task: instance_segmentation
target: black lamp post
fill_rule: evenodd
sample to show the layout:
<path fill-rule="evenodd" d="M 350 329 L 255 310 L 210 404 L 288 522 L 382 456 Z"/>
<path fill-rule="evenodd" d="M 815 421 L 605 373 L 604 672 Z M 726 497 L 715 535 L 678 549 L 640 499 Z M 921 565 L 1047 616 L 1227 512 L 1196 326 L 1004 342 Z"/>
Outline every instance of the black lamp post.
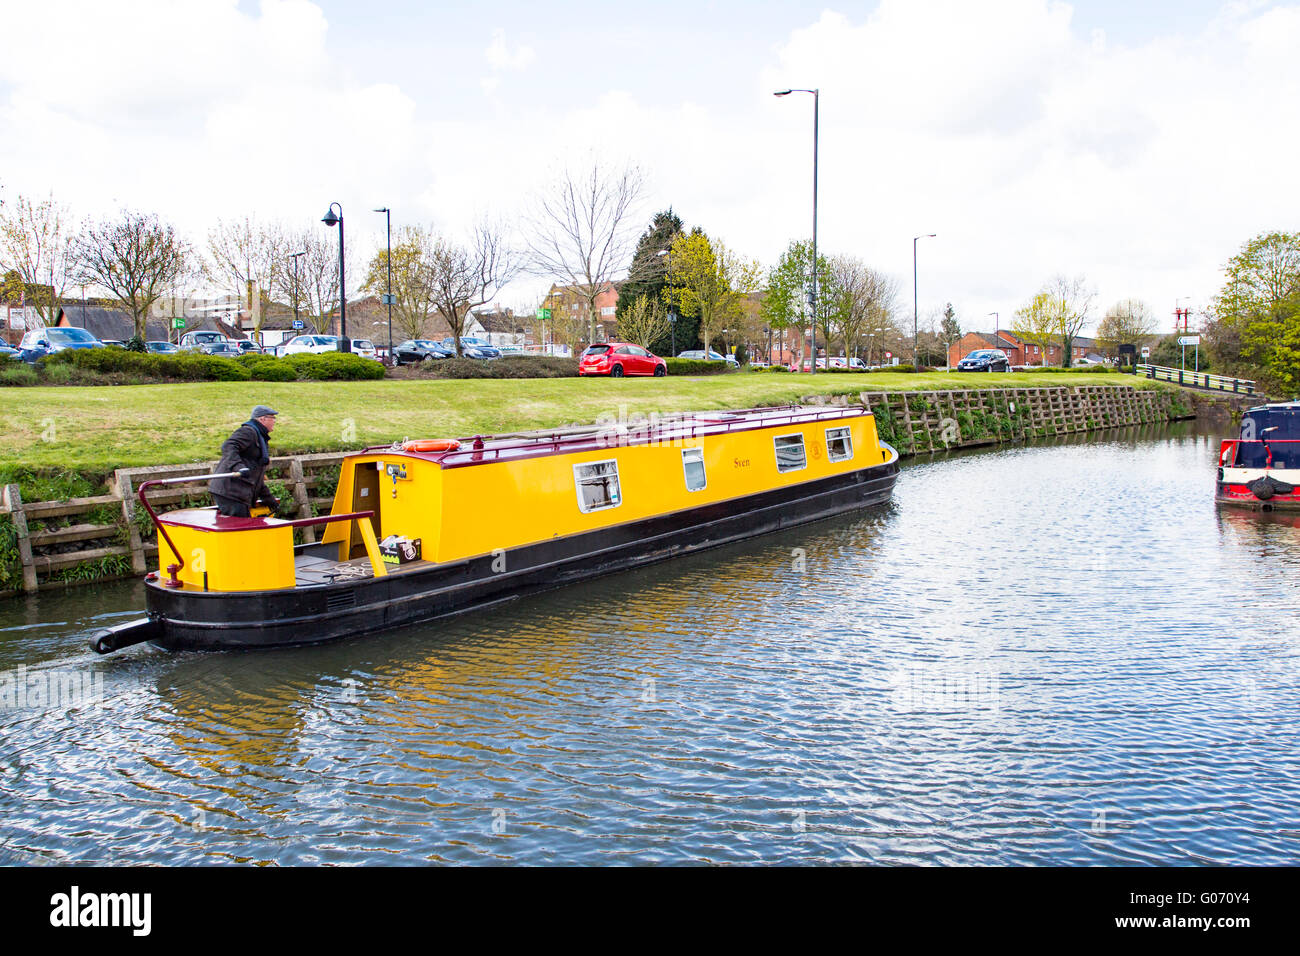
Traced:
<path fill-rule="evenodd" d="M 336 202 L 331 204 L 326 214 L 321 221 L 331 227 L 337 225 L 339 229 L 340 240 L 339 245 L 339 283 L 340 305 L 340 344 L 339 351 L 346 352 L 351 352 L 351 343 L 346 330 L 346 294 L 344 256 L 344 223 L 343 212 L 340 204 Z M 336 206 L 338 211 L 336 216 L 335 212 Z"/>
<path fill-rule="evenodd" d="M 300 258 L 306 254 L 305 250 L 290 254 L 290 257 L 293 261 L 294 291 L 294 328 L 295 334 L 298 330 L 300 319 L 300 294 L 299 271 Z"/>
<path fill-rule="evenodd" d="M 815 328 L 816 324 L 817 280 L 817 231 L 818 153 L 819 93 L 819 89 L 788 89 L 773 93 L 779 97 L 788 95 L 793 92 L 807 92 L 814 95 L 813 217 L 811 280 L 811 290 L 809 295 L 810 313 L 810 326 L 812 355 L 811 370 L 815 375 L 816 367 Z"/>
<path fill-rule="evenodd" d="M 387 207 L 373 210 L 377 212 L 383 212 L 386 217 L 387 271 L 387 293 L 385 297 L 388 315 L 388 354 L 389 364 L 393 362 L 392 355 L 393 350 L 392 335 L 392 308 L 393 304 L 392 283 L 391 248 L 391 210 Z"/>
<path fill-rule="evenodd" d="M 919 331 L 917 286 L 917 243 L 920 238 L 932 238 L 937 234 L 926 234 L 914 238 L 913 242 L 914 246 L 914 339 L 913 366 L 914 370 L 919 369 L 919 358 L 918 353 Z"/>
<path fill-rule="evenodd" d="M 676 357 L 675 346 L 675 327 L 677 320 L 677 315 L 671 311 L 668 315 L 668 320 L 670 324 L 672 351 L 672 356 Z"/>

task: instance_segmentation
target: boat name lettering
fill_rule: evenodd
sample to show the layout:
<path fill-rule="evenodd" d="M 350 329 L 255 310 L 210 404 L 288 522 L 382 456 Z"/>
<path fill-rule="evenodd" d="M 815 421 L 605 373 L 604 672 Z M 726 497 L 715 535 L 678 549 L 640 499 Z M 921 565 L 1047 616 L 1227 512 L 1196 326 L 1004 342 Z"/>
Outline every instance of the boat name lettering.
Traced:
<path fill-rule="evenodd" d="M 736 458 L 733 459 L 735 468 L 744 468 L 750 466 L 750 461 L 748 458 L 744 459 Z"/>

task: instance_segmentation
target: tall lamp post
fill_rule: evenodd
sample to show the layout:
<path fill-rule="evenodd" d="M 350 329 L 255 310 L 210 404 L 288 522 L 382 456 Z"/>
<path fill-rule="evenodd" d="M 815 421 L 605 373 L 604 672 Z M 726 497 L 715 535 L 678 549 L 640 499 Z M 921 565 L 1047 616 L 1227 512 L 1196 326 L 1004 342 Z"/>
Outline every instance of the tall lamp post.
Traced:
<path fill-rule="evenodd" d="M 1000 313 L 995 311 L 986 315 L 993 316 L 995 319 L 995 324 L 994 347 L 1001 351 L 999 336 Z M 1008 371 L 1011 369 L 1008 361 Z"/>
<path fill-rule="evenodd" d="M 344 258 L 344 223 L 343 212 L 340 204 L 336 202 L 331 204 L 322 220 L 327 226 L 338 226 L 340 239 L 339 246 L 339 283 L 340 305 L 340 344 L 339 351 L 346 352 L 351 352 L 351 343 L 346 330 L 346 294 Z M 338 211 L 335 213 L 336 206 Z"/>
<path fill-rule="evenodd" d="M 294 291 L 293 295 L 294 301 L 294 331 L 297 332 L 300 320 L 300 293 L 299 272 L 300 258 L 306 255 L 306 250 L 289 254 L 293 262 Z"/>
<path fill-rule="evenodd" d="M 815 335 L 817 291 L 817 228 L 818 184 L 818 135 L 819 113 L 819 89 L 789 89 L 775 92 L 775 96 L 782 97 L 794 92 L 802 92 L 811 93 L 814 97 L 813 200 L 813 220 L 811 274 L 811 284 L 809 298 L 810 314 L 811 372 L 816 373 L 816 358 Z"/>
<path fill-rule="evenodd" d="M 391 365 L 393 348 L 392 337 L 392 305 L 393 307 L 391 252 L 391 211 L 387 206 L 373 211 L 385 213 L 386 219 L 387 269 L 387 292 L 384 299 L 387 306 L 388 318 L 388 360 Z"/>
<path fill-rule="evenodd" d="M 671 311 L 668 315 L 668 319 L 670 326 L 672 347 L 671 349 L 673 357 L 676 357 L 675 346 L 675 328 L 677 320 L 677 315 Z"/>
<path fill-rule="evenodd" d="M 919 356 L 918 352 L 919 334 L 917 269 L 917 243 L 920 238 L 929 238 L 936 237 L 936 234 L 927 234 L 914 237 L 913 241 L 914 249 L 914 338 L 913 369 L 919 369 Z"/>

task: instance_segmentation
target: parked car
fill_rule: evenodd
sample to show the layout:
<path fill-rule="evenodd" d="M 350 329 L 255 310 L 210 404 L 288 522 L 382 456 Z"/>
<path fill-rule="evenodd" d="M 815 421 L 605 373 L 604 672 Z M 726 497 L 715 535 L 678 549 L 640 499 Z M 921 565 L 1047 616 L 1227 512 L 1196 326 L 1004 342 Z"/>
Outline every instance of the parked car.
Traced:
<path fill-rule="evenodd" d="M 212 346 L 229 342 L 228 338 L 223 333 L 207 330 L 187 332 L 182 336 L 179 343 L 180 350 L 209 352 Z"/>
<path fill-rule="evenodd" d="M 861 359 L 856 357 L 848 358 L 841 356 L 830 358 L 830 368 L 848 368 L 860 370 L 866 370 L 867 367 Z M 819 368 L 824 366 L 819 359 Z"/>
<path fill-rule="evenodd" d="M 406 340 L 393 348 L 395 361 L 397 365 L 418 363 L 426 360 L 431 361 L 449 358 L 453 354 L 439 343 L 431 340 Z"/>
<path fill-rule="evenodd" d="M 378 360 L 378 353 L 372 341 L 365 339 L 351 339 L 351 351 L 356 354 L 362 357 L 374 360 Z"/>
<path fill-rule="evenodd" d="M 462 356 L 479 359 L 495 359 L 501 357 L 501 351 L 483 339 L 472 337 L 460 337 Z M 455 338 L 446 336 L 439 344 L 446 350 L 455 355 Z"/>
<path fill-rule="evenodd" d="M 145 343 L 147 352 L 159 354 L 172 354 L 180 351 L 178 346 L 168 341 L 148 341 Z"/>
<path fill-rule="evenodd" d="M 247 339 L 239 340 L 233 343 L 238 348 L 242 354 L 262 353 L 263 350 L 254 341 Z"/>
<path fill-rule="evenodd" d="M 36 362 L 41 357 L 68 349 L 82 349 L 103 347 L 101 342 L 92 334 L 84 329 L 61 327 L 43 327 L 28 331 L 21 341 L 19 347 L 23 360 L 32 363 Z"/>
<path fill-rule="evenodd" d="M 660 377 L 668 374 L 666 361 L 638 345 L 628 343 L 608 342 L 590 345 L 582 354 L 579 364 L 579 376 L 602 375 L 621 377 L 628 375 L 650 375 Z"/>
<path fill-rule="evenodd" d="M 107 339 L 101 340 L 101 344 L 106 347 L 112 346 L 117 347 L 124 348 L 126 344 L 125 341 Z"/>
<path fill-rule="evenodd" d="M 792 362 L 790 366 L 791 371 L 812 372 L 812 363 L 811 359 L 804 358 L 798 367 Z M 824 357 L 817 359 L 817 369 L 828 369 L 828 360 Z"/>
<path fill-rule="evenodd" d="M 19 349 L 4 344 L 0 344 L 0 358 L 4 358 L 21 360 L 22 354 Z"/>
<path fill-rule="evenodd" d="M 724 356 L 711 349 L 706 352 L 703 350 L 688 350 L 677 355 L 678 358 L 697 360 L 718 361 L 724 361 L 734 368 L 738 368 L 739 364 L 734 355 L 730 354 Z"/>
<path fill-rule="evenodd" d="M 983 349 L 972 352 L 960 361 L 957 367 L 959 371 L 982 371 L 986 372 L 1003 371 L 1009 371 L 1010 365 L 1009 360 L 1004 352 L 994 349 Z"/>
<path fill-rule="evenodd" d="M 237 358 L 246 353 L 233 342 L 225 342 L 223 343 L 213 343 L 202 348 L 202 350 L 205 354 L 227 358 Z"/>
<path fill-rule="evenodd" d="M 302 334 L 297 336 L 277 348 L 276 355 L 285 356 L 297 354 L 320 354 L 339 351 L 340 337 L 331 335 Z"/>

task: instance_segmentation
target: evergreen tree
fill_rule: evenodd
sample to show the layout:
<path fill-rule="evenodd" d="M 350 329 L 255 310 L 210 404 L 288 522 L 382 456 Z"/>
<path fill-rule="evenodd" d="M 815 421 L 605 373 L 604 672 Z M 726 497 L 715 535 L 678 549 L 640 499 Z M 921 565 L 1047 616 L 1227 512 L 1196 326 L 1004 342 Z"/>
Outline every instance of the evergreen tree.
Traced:
<path fill-rule="evenodd" d="M 640 296 L 645 296 L 650 303 L 659 302 L 668 307 L 663 293 L 667 283 L 668 257 L 667 252 L 676 238 L 683 233 L 683 221 L 670 209 L 656 213 L 638 242 L 628 273 L 628 278 L 620 285 L 616 315 L 621 324 L 628 311 Z M 676 333 L 676 350 L 692 348 L 692 344 L 683 344 L 686 339 L 693 343 L 697 335 L 698 319 L 678 318 Z M 658 355 L 669 356 L 672 346 L 672 329 L 651 343 L 650 350 Z"/>

